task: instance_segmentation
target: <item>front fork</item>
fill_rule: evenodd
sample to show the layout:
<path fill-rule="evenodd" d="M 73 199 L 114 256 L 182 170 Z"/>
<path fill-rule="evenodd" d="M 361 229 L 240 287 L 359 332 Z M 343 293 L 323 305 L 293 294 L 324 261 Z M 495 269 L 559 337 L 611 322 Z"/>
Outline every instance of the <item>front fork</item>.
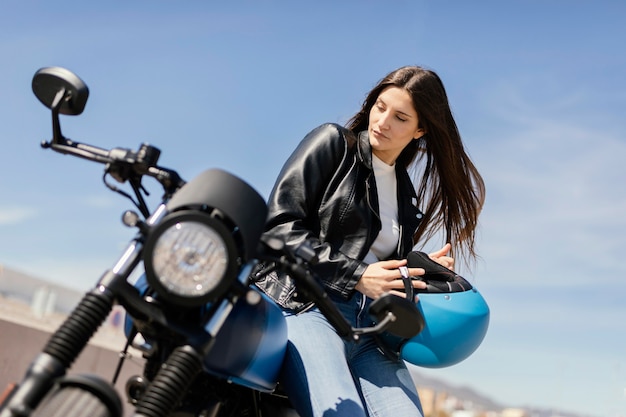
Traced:
<path fill-rule="evenodd" d="M 192 346 L 187 345 L 176 348 L 168 358 L 162 365 L 159 371 L 137 403 L 133 416 L 138 417 L 164 417 L 169 415 L 180 402 L 195 379 L 202 369 L 202 355 Z"/>
<path fill-rule="evenodd" d="M 127 279 L 140 262 L 143 245 L 142 232 L 140 227 L 140 234 L 128 246 L 113 268 L 105 273 L 91 292 L 87 293 L 61 326 L 51 337 L 43 350 L 30 365 L 22 382 L 8 394 L 7 398 L 0 406 L 0 417 L 28 417 L 48 392 L 58 378 L 63 376 L 110 313 L 116 301 L 116 296 L 122 296 L 126 294 L 132 299 L 134 294 L 128 294 L 128 290 L 122 287 L 128 286 Z M 162 203 L 144 224 L 149 227 L 161 220 L 168 212 L 166 204 Z"/>
<path fill-rule="evenodd" d="M 101 286 L 86 294 L 81 301 L 56 332 L 51 337 L 43 350 L 30 365 L 22 382 L 10 393 L 6 402 L 0 406 L 0 417 L 26 417 L 30 415 L 50 389 L 58 378 L 62 377 L 112 310 L 114 299 L 113 294 Z"/>
<path fill-rule="evenodd" d="M 61 326 L 54 332 L 43 350 L 30 365 L 21 383 L 9 394 L 7 399 L 0 407 L 0 417 L 28 417 L 60 377 L 64 376 L 66 372 L 80 354 L 91 338 L 109 315 L 118 296 L 124 293 L 123 286 L 128 286 L 126 279 L 138 264 L 142 246 L 138 240 L 133 240 L 113 269 L 105 273 L 95 288 L 86 294 Z"/>

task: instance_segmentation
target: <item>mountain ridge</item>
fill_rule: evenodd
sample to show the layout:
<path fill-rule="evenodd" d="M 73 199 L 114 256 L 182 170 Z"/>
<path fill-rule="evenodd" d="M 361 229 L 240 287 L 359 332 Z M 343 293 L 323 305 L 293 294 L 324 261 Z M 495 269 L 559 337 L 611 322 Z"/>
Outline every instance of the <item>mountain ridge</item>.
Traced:
<path fill-rule="evenodd" d="M 463 385 L 456 385 L 443 379 L 426 375 L 420 372 L 419 369 L 411 366 L 410 371 L 417 388 L 427 388 L 439 392 L 444 392 L 462 402 L 471 404 L 474 410 L 484 412 L 493 412 L 500 413 L 506 409 L 516 409 L 525 411 L 525 416 L 531 417 L 600 417 L 596 415 L 583 414 L 554 408 L 536 406 L 527 404 L 525 405 L 503 404 L 469 386 Z"/>

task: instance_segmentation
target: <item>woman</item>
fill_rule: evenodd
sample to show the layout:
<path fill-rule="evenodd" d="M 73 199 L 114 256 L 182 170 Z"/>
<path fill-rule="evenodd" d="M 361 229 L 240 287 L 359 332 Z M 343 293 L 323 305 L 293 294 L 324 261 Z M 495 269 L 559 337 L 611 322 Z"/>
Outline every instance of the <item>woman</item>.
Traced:
<path fill-rule="evenodd" d="M 370 302 L 386 292 L 404 297 L 400 268 L 406 265 L 406 257 L 416 244 L 442 232 L 448 244 L 430 256 L 450 269 L 454 266 L 451 250 L 467 259 L 475 257 L 474 239 L 477 220 L 484 198 L 484 183 L 465 151 L 440 78 L 430 70 L 411 66 L 398 69 L 385 76 L 367 96 L 360 111 L 352 117 L 345 128 L 334 124 L 325 124 L 315 129 L 304 138 L 282 168 L 268 202 L 269 212 L 266 233 L 282 237 L 288 246 L 297 246 L 307 240 L 316 251 L 320 262 L 312 268 L 334 301 L 355 328 L 372 324 L 366 311 Z M 342 340 L 316 308 L 300 299 L 290 277 L 274 275 L 257 284 L 282 307 L 288 323 L 289 343 L 281 381 L 300 416 L 420 416 L 422 412 L 415 386 L 404 363 L 397 356 L 401 343 L 381 347 L 377 339 L 364 337 L 357 344 Z M 409 168 L 420 167 L 419 178 L 410 179 Z M 411 277 L 423 274 L 423 269 L 409 268 Z M 420 280 L 412 282 L 416 289 L 425 288 Z M 396 355 L 382 354 L 394 350 Z"/>

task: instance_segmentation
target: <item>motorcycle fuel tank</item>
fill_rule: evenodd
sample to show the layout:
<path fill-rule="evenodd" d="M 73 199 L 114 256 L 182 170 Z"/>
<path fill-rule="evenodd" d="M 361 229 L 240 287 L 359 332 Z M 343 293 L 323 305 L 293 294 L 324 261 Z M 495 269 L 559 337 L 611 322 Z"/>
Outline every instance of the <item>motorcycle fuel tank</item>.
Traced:
<path fill-rule="evenodd" d="M 263 391 L 272 391 L 275 387 L 287 346 L 287 326 L 281 310 L 276 304 L 258 290 L 254 289 L 260 295 L 258 303 L 250 304 L 242 297 L 235 305 L 227 320 L 217 335 L 215 343 L 211 351 L 204 361 L 205 371 L 227 378 L 237 384 Z"/>

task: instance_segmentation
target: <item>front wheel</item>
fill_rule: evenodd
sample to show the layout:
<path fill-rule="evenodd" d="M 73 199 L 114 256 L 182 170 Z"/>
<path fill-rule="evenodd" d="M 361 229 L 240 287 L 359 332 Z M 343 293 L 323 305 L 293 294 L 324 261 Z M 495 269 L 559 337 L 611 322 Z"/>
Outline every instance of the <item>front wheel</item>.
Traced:
<path fill-rule="evenodd" d="M 78 375 L 65 377 L 60 380 L 37 408 L 32 412 L 31 417 L 122 417 L 122 406 L 118 395 L 112 386 L 98 377 L 91 375 Z"/>

